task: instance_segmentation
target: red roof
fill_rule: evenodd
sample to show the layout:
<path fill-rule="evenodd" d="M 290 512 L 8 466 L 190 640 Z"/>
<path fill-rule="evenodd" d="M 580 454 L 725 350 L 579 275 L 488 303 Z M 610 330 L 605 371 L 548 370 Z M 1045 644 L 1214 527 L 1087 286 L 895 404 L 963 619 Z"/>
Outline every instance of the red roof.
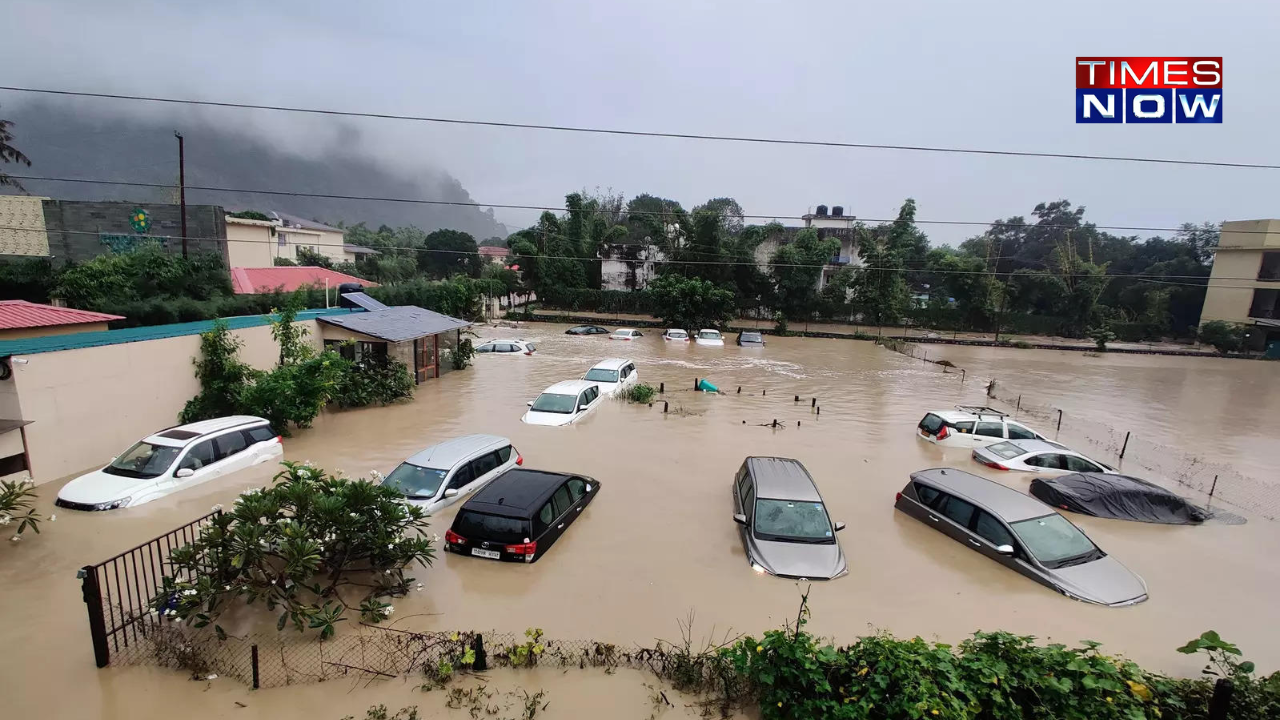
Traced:
<path fill-rule="evenodd" d="M 374 286 L 378 284 L 348 274 L 319 267 L 303 266 L 295 267 L 279 266 L 263 268 L 232 268 L 231 273 L 233 288 L 236 294 L 266 293 L 278 289 L 289 292 L 305 287 L 315 286 L 323 288 L 328 280 L 328 286 L 334 288 L 343 283 L 357 283 L 367 286 Z"/>
<path fill-rule="evenodd" d="M 105 322 L 122 319 L 122 316 L 101 313 L 34 303 L 22 300 L 0 300 L 0 329 L 17 329 Z"/>
<path fill-rule="evenodd" d="M 478 249 L 481 255 L 491 257 L 506 257 L 509 253 L 509 249 L 500 247 L 490 246 L 483 246 Z"/>

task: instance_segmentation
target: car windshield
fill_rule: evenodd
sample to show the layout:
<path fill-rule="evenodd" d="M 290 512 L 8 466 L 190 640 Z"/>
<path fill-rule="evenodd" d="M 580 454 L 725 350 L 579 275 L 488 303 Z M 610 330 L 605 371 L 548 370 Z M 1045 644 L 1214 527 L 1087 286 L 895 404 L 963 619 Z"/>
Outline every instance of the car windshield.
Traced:
<path fill-rule="evenodd" d="M 533 343 L 526 343 L 525 346 L 527 352 L 535 352 L 537 348 Z"/>
<path fill-rule="evenodd" d="M 489 541 L 512 544 L 526 542 L 528 537 L 527 524 L 525 520 L 481 513 L 464 509 L 456 518 L 453 527 L 453 531 L 472 542 Z"/>
<path fill-rule="evenodd" d="M 989 445 L 986 450 L 1006 460 L 1025 454 L 1023 449 L 1009 442 L 1003 442 Z"/>
<path fill-rule="evenodd" d="M 704 330 L 699 332 L 698 337 L 704 339 L 720 339 L 720 334 L 718 331 L 710 330 Z"/>
<path fill-rule="evenodd" d="M 762 539 L 796 542 L 817 543 L 834 542 L 833 529 L 822 503 L 768 499 L 760 499 L 756 501 L 754 527 L 756 535 Z"/>
<path fill-rule="evenodd" d="M 680 330 L 668 330 L 668 336 L 674 338 L 683 338 L 687 337 L 687 332 Z"/>
<path fill-rule="evenodd" d="M 576 409 L 577 396 L 548 393 L 541 393 L 531 407 L 532 411 L 565 414 L 572 414 Z"/>
<path fill-rule="evenodd" d="M 760 333 L 743 333 L 740 337 L 743 341 L 747 341 L 758 342 L 762 340 L 762 337 Z"/>
<path fill-rule="evenodd" d="M 1050 568 L 1073 564 L 1071 561 L 1079 559 L 1090 560 L 1102 555 L 1092 541 L 1067 519 L 1057 513 L 1038 518 L 1011 523 L 1012 528 L 1032 555 L 1045 566 Z"/>
<path fill-rule="evenodd" d="M 612 383 L 618 381 L 618 370 L 613 370 L 601 368 L 593 368 L 585 374 L 584 379 L 589 381 L 608 382 Z"/>
<path fill-rule="evenodd" d="M 427 498 L 434 497 L 447 474 L 447 470 L 423 467 L 404 462 L 400 465 L 383 480 L 382 484 L 397 489 L 405 495 L 412 498 Z"/>
<path fill-rule="evenodd" d="M 104 468 L 104 472 L 115 475 L 137 478 L 154 478 L 166 472 L 172 464 L 182 448 L 163 445 L 156 445 L 142 441 L 134 445 Z"/>

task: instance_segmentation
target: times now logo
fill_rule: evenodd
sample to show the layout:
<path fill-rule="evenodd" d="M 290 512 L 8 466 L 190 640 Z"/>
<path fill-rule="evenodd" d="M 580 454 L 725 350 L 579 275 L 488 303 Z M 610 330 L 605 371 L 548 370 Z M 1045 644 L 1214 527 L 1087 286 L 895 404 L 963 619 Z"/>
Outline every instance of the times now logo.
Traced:
<path fill-rule="evenodd" d="M 1076 57 L 1076 123 L 1158 123 L 1175 124 L 1198 123 L 1222 123 L 1222 95 L 1223 63 L 1221 57 Z"/>

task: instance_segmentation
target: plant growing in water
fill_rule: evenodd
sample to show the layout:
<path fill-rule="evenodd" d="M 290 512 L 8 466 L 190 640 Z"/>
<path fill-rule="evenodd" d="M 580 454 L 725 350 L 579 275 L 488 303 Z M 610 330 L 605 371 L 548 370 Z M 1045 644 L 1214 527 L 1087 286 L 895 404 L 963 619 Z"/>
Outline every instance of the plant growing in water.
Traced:
<path fill-rule="evenodd" d="M 261 600 L 269 611 L 279 611 L 278 631 L 291 622 L 298 630 L 319 629 L 322 640 L 332 636 L 348 608 L 340 593 L 365 587 L 360 609 L 362 620 L 376 624 L 395 610 L 381 598 L 403 595 L 414 578 L 405 577 L 405 568 L 414 563 L 429 566 L 435 555 L 432 539 L 426 537 L 427 520 L 421 508 L 408 504 L 395 488 L 335 476 L 307 464 L 286 461 L 271 486 L 242 494 L 231 511 L 214 519 L 193 542 L 171 553 L 173 575 L 163 577 L 163 590 L 151 601 L 155 611 L 201 628 L 213 624 L 220 638 L 225 634 L 215 621 L 228 605 L 241 599 L 249 605 Z"/>
<path fill-rule="evenodd" d="M 656 394 L 656 389 L 650 385 L 643 383 L 638 383 L 629 387 L 624 391 L 623 396 L 627 401 L 634 403 L 646 404 L 652 401 Z"/>
<path fill-rule="evenodd" d="M 471 362 L 475 354 L 473 344 L 470 338 L 463 338 L 452 352 L 451 357 L 453 369 L 458 370 L 465 369 Z"/>
<path fill-rule="evenodd" d="M 9 527 L 14 521 L 18 523 L 17 528 L 9 538 L 13 541 L 18 541 L 26 530 L 30 529 L 38 535 L 40 531 L 39 524 L 42 518 L 33 508 L 36 495 L 34 491 L 34 483 L 28 479 L 16 481 L 0 481 L 0 527 Z"/>

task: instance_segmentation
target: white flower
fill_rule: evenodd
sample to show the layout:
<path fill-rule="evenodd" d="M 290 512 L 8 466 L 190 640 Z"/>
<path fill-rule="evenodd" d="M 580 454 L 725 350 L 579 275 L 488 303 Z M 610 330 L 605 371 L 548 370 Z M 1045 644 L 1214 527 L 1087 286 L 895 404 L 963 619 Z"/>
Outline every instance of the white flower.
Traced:
<path fill-rule="evenodd" d="M 12 521 L 12 517 L 6 514 L 7 515 L 0 515 L 0 526 L 4 526 L 10 524 Z"/>
<path fill-rule="evenodd" d="M 214 504 L 216 505 L 212 506 L 211 511 L 216 512 L 220 511 L 223 509 L 221 504 Z"/>
<path fill-rule="evenodd" d="M 390 550 L 394 549 L 394 543 L 389 543 L 387 547 Z"/>
<path fill-rule="evenodd" d="M 215 674 L 211 674 L 207 676 L 207 680 L 216 680 L 219 676 Z"/>
<path fill-rule="evenodd" d="M 51 514 L 49 518 L 49 522 L 55 522 L 56 520 L 56 514 Z"/>
<path fill-rule="evenodd" d="M 13 535 L 15 536 L 11 537 L 11 542 L 17 542 L 21 541 L 21 535 Z"/>
<path fill-rule="evenodd" d="M 185 596 L 192 596 L 197 594 L 197 591 L 194 589 L 186 589 L 188 590 L 184 590 L 182 594 Z"/>
<path fill-rule="evenodd" d="M 394 607 L 389 605 L 381 609 L 381 613 L 385 616 L 389 617 L 394 611 Z"/>
<path fill-rule="evenodd" d="M 416 584 L 416 589 L 419 590 L 423 590 L 424 586 L 421 582 Z"/>
<path fill-rule="evenodd" d="M 439 543 L 441 538 L 438 534 L 433 534 L 432 541 L 435 543 Z"/>
<path fill-rule="evenodd" d="M 228 591 L 232 588 L 228 585 L 224 585 L 224 591 Z"/>

